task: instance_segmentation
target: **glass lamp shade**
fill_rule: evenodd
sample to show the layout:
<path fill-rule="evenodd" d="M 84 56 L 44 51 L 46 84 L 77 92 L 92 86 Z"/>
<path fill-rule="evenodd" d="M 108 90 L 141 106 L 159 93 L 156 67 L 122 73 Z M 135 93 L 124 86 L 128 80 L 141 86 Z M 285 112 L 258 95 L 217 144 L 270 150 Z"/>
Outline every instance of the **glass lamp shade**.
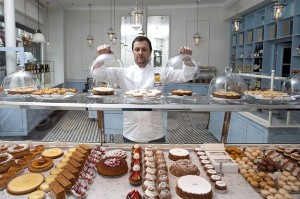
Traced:
<path fill-rule="evenodd" d="M 117 36 L 118 35 L 114 34 L 112 39 L 112 43 L 115 45 L 117 41 Z"/>
<path fill-rule="evenodd" d="M 272 13 L 274 21 L 275 20 L 279 20 L 283 18 L 285 14 L 285 9 L 287 5 L 287 4 L 279 1 L 275 3 L 273 9 L 273 13 Z"/>
<path fill-rule="evenodd" d="M 142 27 L 143 23 L 143 9 L 142 7 L 138 7 L 136 6 L 132 8 L 129 14 L 130 14 L 130 23 L 133 29 L 137 30 Z"/>
<path fill-rule="evenodd" d="M 87 37 L 87 41 L 90 48 L 91 47 L 93 43 L 94 37 L 93 39 L 93 35 L 89 34 Z"/>
<path fill-rule="evenodd" d="M 32 42 L 41 43 L 46 43 L 46 42 L 45 38 L 40 29 L 38 29 L 36 33 L 33 35 Z"/>
<path fill-rule="evenodd" d="M 22 35 L 23 37 L 27 39 L 31 37 L 31 33 L 30 33 L 26 31 L 24 31 Z"/>
<path fill-rule="evenodd" d="M 193 75 L 193 79 L 195 79 L 199 77 L 199 62 L 192 57 L 191 55 L 185 54 L 179 54 L 169 59 L 167 63 L 165 71 L 166 71 L 166 73 L 170 72 L 174 70 L 180 70 L 184 67 L 188 70 L 186 71 L 192 72 L 190 73 L 195 75 Z"/>
<path fill-rule="evenodd" d="M 241 31 L 242 25 L 243 22 L 241 17 L 237 16 L 232 22 L 232 31 L 234 32 L 238 32 L 240 29 Z"/>
<path fill-rule="evenodd" d="M 198 32 L 196 33 L 195 33 L 193 37 L 194 43 L 197 47 L 200 43 L 201 36 Z"/>
<path fill-rule="evenodd" d="M 115 33 L 114 32 L 113 28 L 109 28 L 107 33 L 109 36 L 109 40 L 112 41 Z"/>

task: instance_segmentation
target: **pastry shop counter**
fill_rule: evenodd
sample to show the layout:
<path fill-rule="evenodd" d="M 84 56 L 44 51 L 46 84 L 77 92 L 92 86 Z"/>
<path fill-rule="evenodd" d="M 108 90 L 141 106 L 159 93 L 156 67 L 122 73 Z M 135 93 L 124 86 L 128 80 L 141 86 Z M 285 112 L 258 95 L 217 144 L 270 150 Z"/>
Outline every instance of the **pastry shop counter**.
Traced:
<path fill-rule="evenodd" d="M 105 150 L 106 155 L 112 151 L 118 149 L 126 152 L 127 157 L 126 159 L 128 166 L 128 171 L 123 175 L 116 177 L 105 177 L 101 175 L 96 171 L 96 176 L 92 184 L 89 186 L 87 198 L 100 198 L 102 199 L 121 198 L 125 199 L 127 194 L 134 189 L 139 191 L 140 195 L 144 195 L 141 184 L 140 186 L 134 186 L 130 185 L 129 180 L 131 167 L 132 149 L 133 145 L 124 144 L 120 145 L 114 145 L 107 147 L 100 147 Z M 221 178 L 227 185 L 227 192 L 223 193 L 218 193 L 212 185 L 213 199 L 239 199 L 258 198 L 262 198 L 258 192 L 238 173 L 225 173 Z M 170 166 L 175 162 L 168 158 L 169 150 L 175 148 L 179 148 L 188 150 L 191 162 L 195 164 L 200 169 L 200 176 L 206 179 L 209 183 L 210 180 L 201 164 L 198 156 L 194 150 L 196 148 L 200 145 L 169 145 L 159 145 L 163 153 L 168 169 L 167 173 L 169 180 L 170 191 L 172 198 L 180 198 L 177 194 L 175 188 L 177 183 L 178 177 L 173 176 L 170 172 Z M 52 148 L 59 148 L 63 149 L 64 155 L 53 160 L 55 166 L 47 171 L 41 172 L 45 177 L 49 175 L 59 162 L 63 162 L 63 159 L 69 155 L 66 155 L 70 152 L 70 148 L 78 147 L 78 143 L 64 143 L 60 142 L 48 143 L 40 143 L 27 141 L 21 143 L 27 143 L 30 149 L 34 149 L 34 147 L 41 144 L 45 146 L 46 150 Z M 0 198 L 13 199 L 22 199 L 28 198 L 28 193 L 23 195 L 10 195 L 5 188 L 0 191 Z M 17 144 L 22 142 L 0 142 L 0 146 L 5 144 L 12 145 Z M 142 157 L 144 157 L 145 153 L 144 149 L 151 145 L 141 145 L 142 149 Z M 92 150 L 98 145 L 94 144 L 87 144 Z M 27 173 L 29 173 L 28 168 L 18 175 L 21 175 Z M 66 198 L 76 198 L 73 194 L 69 194 Z M 144 173 L 144 159 L 141 167 Z M 45 198 L 52 198 L 48 192 Z"/>

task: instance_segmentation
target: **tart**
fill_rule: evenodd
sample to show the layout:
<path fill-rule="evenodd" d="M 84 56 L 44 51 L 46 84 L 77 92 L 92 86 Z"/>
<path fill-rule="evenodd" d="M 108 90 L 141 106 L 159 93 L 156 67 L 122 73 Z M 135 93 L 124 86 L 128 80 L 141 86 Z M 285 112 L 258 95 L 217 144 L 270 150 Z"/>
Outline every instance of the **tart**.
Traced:
<path fill-rule="evenodd" d="M 7 172 L 11 166 L 15 164 L 15 160 L 13 156 L 11 154 L 7 153 L 4 153 L 0 154 L 0 174 Z"/>
<path fill-rule="evenodd" d="M 8 145 L 4 144 L 3 144 L 1 145 L 0 146 L 0 153 L 7 152 L 8 148 Z"/>
<path fill-rule="evenodd" d="M 35 160 L 30 163 L 29 168 L 28 166 L 29 171 L 37 173 L 35 172 L 42 172 L 46 171 L 50 169 L 54 166 L 53 160 L 50 158 L 39 158 Z"/>
<path fill-rule="evenodd" d="M 9 171 L 13 171 L 17 173 L 17 174 L 21 172 L 22 170 L 23 172 L 23 168 L 24 169 L 22 165 L 15 163 L 17 164 L 15 164 L 9 168 Z"/>
<path fill-rule="evenodd" d="M 14 145 L 8 148 L 8 153 L 9 153 L 15 157 L 16 158 L 20 158 L 24 157 L 24 155 L 30 152 L 28 145 L 29 144 L 17 144 L 19 145 Z"/>
<path fill-rule="evenodd" d="M 43 145 L 37 145 L 35 148 L 35 150 L 42 151 L 46 150 L 45 149 L 45 146 Z"/>
<path fill-rule="evenodd" d="M 94 87 L 92 91 L 92 94 L 95 95 L 114 95 L 115 91 L 113 88 L 103 87 Z"/>
<path fill-rule="evenodd" d="M 42 151 L 40 150 L 34 149 L 30 151 L 30 153 L 36 155 L 34 156 L 38 156 L 41 155 Z"/>
<path fill-rule="evenodd" d="M 40 190 L 37 190 L 33 192 L 28 195 L 28 199 L 42 199 L 46 197 L 44 196 L 46 196 L 44 191 Z"/>
<path fill-rule="evenodd" d="M 24 167 L 22 168 L 26 168 L 29 164 L 29 160 L 24 158 L 19 159 L 17 160 L 17 164 L 21 165 L 22 166 Z"/>
<path fill-rule="evenodd" d="M 138 190 L 133 190 L 127 194 L 126 199 L 142 199 L 142 197 Z"/>
<path fill-rule="evenodd" d="M 175 90 L 171 91 L 172 96 L 173 95 L 182 96 L 190 96 L 194 93 L 193 92 L 189 90 L 177 89 L 179 90 Z"/>
<path fill-rule="evenodd" d="M 14 94 L 12 95 L 18 94 L 22 95 L 27 94 L 31 94 L 38 89 L 34 88 L 35 87 L 16 87 L 18 88 L 10 89 L 8 90 L 8 94 Z"/>
<path fill-rule="evenodd" d="M 30 174 L 25 174 L 17 177 L 10 181 L 8 185 L 7 186 L 7 191 L 12 194 L 18 195 L 25 194 L 29 193 L 37 189 L 44 180 L 44 176 L 42 174 L 34 173 L 28 173 Z"/>
<path fill-rule="evenodd" d="M 178 148 L 174 148 L 169 150 L 169 156 L 168 154 L 169 159 L 175 161 L 181 159 L 189 159 L 189 153 L 186 149 Z"/>
<path fill-rule="evenodd" d="M 127 163 L 125 159 L 121 157 L 108 157 L 101 160 L 100 161 L 97 166 L 97 169 L 100 174 L 106 176 L 119 176 L 124 174 L 128 171 L 128 167 Z"/>
<path fill-rule="evenodd" d="M 24 155 L 24 158 L 30 161 L 34 159 L 35 159 L 36 155 L 32 153 L 28 153 Z"/>
<path fill-rule="evenodd" d="M 241 98 L 241 94 L 238 93 L 234 91 L 216 91 L 212 93 L 212 96 L 217 98 L 230 99 L 239 99 Z"/>
<path fill-rule="evenodd" d="M 52 149 L 48 149 L 42 152 L 42 157 L 54 159 L 61 157 L 63 154 L 63 150 L 59 148 L 50 148 Z"/>
<path fill-rule="evenodd" d="M 138 186 L 142 184 L 142 175 L 141 177 L 140 172 L 132 172 L 132 173 L 129 178 L 129 183 L 134 186 Z"/>

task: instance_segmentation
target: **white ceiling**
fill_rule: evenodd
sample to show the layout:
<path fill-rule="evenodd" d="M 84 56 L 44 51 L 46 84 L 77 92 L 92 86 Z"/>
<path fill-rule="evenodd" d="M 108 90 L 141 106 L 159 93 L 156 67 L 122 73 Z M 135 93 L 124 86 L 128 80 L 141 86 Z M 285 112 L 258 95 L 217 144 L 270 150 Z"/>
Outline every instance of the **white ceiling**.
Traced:
<path fill-rule="evenodd" d="M 110 7 L 111 3 L 111 0 L 40 0 L 40 4 L 46 5 L 46 2 L 49 2 L 49 9 L 55 10 L 56 9 L 65 9 L 63 10 L 72 9 L 84 9 L 88 8 L 88 4 L 92 4 L 93 7 Z M 144 6 L 179 6 L 196 5 L 196 0 L 136 0 L 140 3 L 139 4 L 143 1 Z M 199 6 L 222 6 L 226 3 L 233 0 L 199 0 Z M 115 0 L 115 3 L 116 7 L 126 7 L 126 6 L 130 7 L 134 5 L 136 1 L 134 0 Z"/>

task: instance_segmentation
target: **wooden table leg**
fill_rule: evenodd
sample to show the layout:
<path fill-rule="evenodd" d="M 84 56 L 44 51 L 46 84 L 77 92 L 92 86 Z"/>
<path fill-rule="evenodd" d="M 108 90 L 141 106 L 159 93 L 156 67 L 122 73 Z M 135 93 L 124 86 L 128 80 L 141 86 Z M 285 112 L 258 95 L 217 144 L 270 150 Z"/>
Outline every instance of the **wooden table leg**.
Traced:
<path fill-rule="evenodd" d="M 222 129 L 221 140 L 222 143 L 227 143 L 228 132 L 229 130 L 231 116 L 231 112 L 227 111 L 226 111 L 224 116 L 224 120 Z"/>

